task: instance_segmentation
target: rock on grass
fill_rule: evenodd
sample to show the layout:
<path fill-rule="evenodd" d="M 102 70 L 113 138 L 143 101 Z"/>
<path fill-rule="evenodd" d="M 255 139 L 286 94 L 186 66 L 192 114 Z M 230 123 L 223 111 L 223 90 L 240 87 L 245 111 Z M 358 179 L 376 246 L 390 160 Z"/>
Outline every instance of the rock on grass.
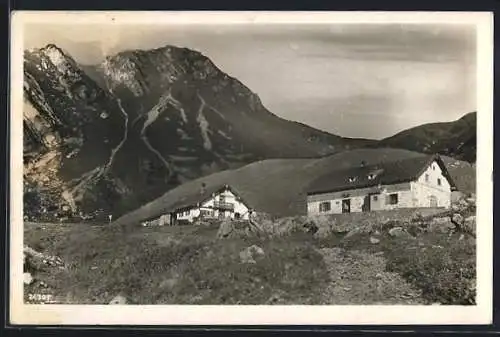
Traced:
<path fill-rule="evenodd" d="M 124 296 L 120 295 L 116 295 L 109 303 L 111 305 L 122 305 L 127 304 L 127 300 Z"/>
<path fill-rule="evenodd" d="M 255 264 L 256 262 L 255 258 L 264 256 L 265 254 L 262 248 L 256 245 L 251 245 L 253 246 L 248 247 L 240 252 L 239 254 L 241 263 Z"/>

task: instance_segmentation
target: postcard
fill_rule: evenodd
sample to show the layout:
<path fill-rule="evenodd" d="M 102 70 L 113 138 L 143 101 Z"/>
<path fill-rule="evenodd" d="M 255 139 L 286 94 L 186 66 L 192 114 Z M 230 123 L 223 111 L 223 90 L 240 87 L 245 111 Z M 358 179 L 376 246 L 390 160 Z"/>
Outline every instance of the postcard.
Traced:
<path fill-rule="evenodd" d="M 10 137 L 10 324 L 65 325 L 268 325 L 488 324 L 492 321 L 493 188 L 493 14 L 484 12 L 73 12 L 16 11 L 12 14 Z"/>

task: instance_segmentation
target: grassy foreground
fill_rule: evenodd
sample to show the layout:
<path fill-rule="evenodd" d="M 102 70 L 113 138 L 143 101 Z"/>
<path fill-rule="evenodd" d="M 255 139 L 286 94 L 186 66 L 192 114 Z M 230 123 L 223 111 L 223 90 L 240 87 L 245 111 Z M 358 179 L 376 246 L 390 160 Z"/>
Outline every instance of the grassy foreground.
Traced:
<path fill-rule="evenodd" d="M 25 244 L 40 252 L 58 256 L 66 263 L 64 268 L 41 266 L 32 271 L 35 281 L 25 287 L 27 294 L 42 291 L 53 295 L 57 303 L 106 304 L 119 295 L 132 304 L 432 304 L 475 304 L 475 240 L 469 236 L 435 232 L 421 233 L 417 235 L 392 236 L 381 227 L 344 233 L 330 233 L 321 237 L 299 230 L 290 230 L 280 235 L 240 235 L 217 239 L 218 224 L 198 226 L 158 227 L 89 226 L 84 224 L 44 224 L 26 223 L 25 228 Z M 260 247 L 264 254 L 256 255 L 251 263 L 243 262 L 242 251 L 253 245 Z"/>
<path fill-rule="evenodd" d="M 310 304 L 319 302 L 320 291 L 328 283 L 328 276 L 321 254 L 315 250 L 312 241 L 299 237 L 265 240 L 254 238 L 241 238 L 222 240 L 215 240 L 217 228 L 193 227 L 172 227 L 138 228 L 127 233 L 107 228 L 90 228 L 80 225 L 45 225 L 45 229 L 33 224 L 26 231 L 25 241 L 35 249 L 50 252 L 62 258 L 68 264 L 65 270 L 47 268 L 37 276 L 53 288 L 54 292 L 65 301 L 80 303 L 107 303 L 117 295 L 123 295 L 130 303 L 145 304 L 179 303 L 194 304 L 259 304 L 276 301 Z M 239 254 L 242 249 L 256 243 L 266 254 L 254 264 L 241 264 Z"/>

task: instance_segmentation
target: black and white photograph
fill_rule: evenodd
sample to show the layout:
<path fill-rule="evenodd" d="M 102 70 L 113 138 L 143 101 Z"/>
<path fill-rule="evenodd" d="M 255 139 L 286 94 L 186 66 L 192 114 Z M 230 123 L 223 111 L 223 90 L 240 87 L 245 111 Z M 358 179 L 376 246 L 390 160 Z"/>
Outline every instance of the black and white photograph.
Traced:
<path fill-rule="evenodd" d="M 492 15 L 488 13 L 383 13 L 131 12 L 18 12 L 13 15 L 11 74 L 11 156 L 10 283 L 11 319 L 19 323 L 56 324 L 366 324 L 442 324 L 489 323 L 492 313 L 492 96 Z"/>

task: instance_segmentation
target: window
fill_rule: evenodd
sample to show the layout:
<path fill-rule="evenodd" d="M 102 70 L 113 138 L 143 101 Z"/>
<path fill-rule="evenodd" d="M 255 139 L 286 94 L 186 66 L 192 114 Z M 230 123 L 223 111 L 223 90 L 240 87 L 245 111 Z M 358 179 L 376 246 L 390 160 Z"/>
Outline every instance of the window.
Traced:
<path fill-rule="evenodd" d="M 351 182 L 351 183 L 356 181 L 356 177 L 349 177 L 349 182 Z"/>
<path fill-rule="evenodd" d="M 439 178 L 438 177 L 437 182 L 438 186 L 441 186 L 441 179 Z"/>
<path fill-rule="evenodd" d="M 236 212 L 234 215 L 235 219 L 240 219 L 241 217 L 240 213 Z"/>
<path fill-rule="evenodd" d="M 329 202 L 323 202 L 319 204 L 319 211 L 322 212 L 327 212 L 331 210 L 331 203 Z"/>
<path fill-rule="evenodd" d="M 432 169 L 435 170 L 435 165 L 432 165 Z"/>
<path fill-rule="evenodd" d="M 213 211 L 211 210 L 201 209 L 203 210 L 200 210 L 201 217 L 202 216 L 211 216 L 213 215 Z"/>
<path fill-rule="evenodd" d="M 425 181 L 428 182 L 429 182 L 429 174 L 425 174 Z"/>
<path fill-rule="evenodd" d="M 376 195 L 374 195 L 373 198 L 374 201 L 378 201 L 378 196 Z"/>
<path fill-rule="evenodd" d="M 377 174 L 372 173 L 368 175 L 368 179 L 371 180 L 375 179 L 376 175 Z"/>
<path fill-rule="evenodd" d="M 398 202 L 398 195 L 399 194 L 396 193 L 388 195 L 386 200 L 386 204 L 393 205 L 397 204 Z"/>

